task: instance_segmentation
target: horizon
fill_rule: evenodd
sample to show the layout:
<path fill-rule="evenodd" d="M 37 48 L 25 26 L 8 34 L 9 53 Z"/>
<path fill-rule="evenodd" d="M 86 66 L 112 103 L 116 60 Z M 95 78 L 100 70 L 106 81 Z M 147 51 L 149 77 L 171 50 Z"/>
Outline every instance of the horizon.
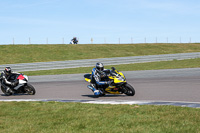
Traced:
<path fill-rule="evenodd" d="M 185 0 L 169 0 L 165 1 L 151 0 L 127 0 L 123 1 L 117 0 L 110 0 L 108 1 L 104 0 L 100 1 L 96 0 L 79 0 L 75 1 L 63 0 L 28 0 L 30 1 L 22 0 L 9 0 L 0 2 L 1 7 L 0 14 L 1 12 L 0 20 L 1 29 L 0 34 L 0 44 L 68 44 L 73 37 L 77 37 L 80 44 L 114 44 L 145 43 L 196 43 L 200 42 L 200 29 L 199 25 L 200 21 L 200 1 L 194 0 L 189 1 Z"/>

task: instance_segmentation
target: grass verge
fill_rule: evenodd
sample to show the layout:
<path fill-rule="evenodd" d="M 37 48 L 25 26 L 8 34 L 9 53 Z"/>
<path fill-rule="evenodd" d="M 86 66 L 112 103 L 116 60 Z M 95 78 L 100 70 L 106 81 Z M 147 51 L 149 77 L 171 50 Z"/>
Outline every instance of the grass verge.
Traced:
<path fill-rule="evenodd" d="M 165 132 L 174 132 L 178 133 L 189 132 L 200 132 L 199 124 L 200 120 L 200 113 L 199 109 L 183 107 L 169 106 L 160 106 L 138 105 L 100 105 L 94 104 L 72 103 L 50 102 L 0 102 L 0 132 L 5 133 L 25 133 L 29 132 L 34 133 L 63 133 L 78 132 L 76 133 L 101 132 L 117 133 L 126 132 L 139 132 L 143 133 L 146 132 L 150 133 Z"/>
<path fill-rule="evenodd" d="M 122 71 L 127 71 L 144 70 L 152 70 L 165 69 L 169 69 L 186 68 L 196 68 L 200 67 L 200 58 L 198 58 L 196 59 L 179 60 L 167 61 L 156 62 L 144 63 L 129 64 L 121 65 L 113 65 L 117 70 Z M 36 71 L 32 71 L 22 72 L 25 74 L 30 76 L 37 75 L 49 75 L 66 74 L 84 73 L 90 73 L 93 67 L 83 67 L 81 68 L 74 68 L 66 69 L 48 70 Z M 105 68 L 109 69 L 113 66 L 105 66 Z"/>
<path fill-rule="evenodd" d="M 98 44 L 91 45 L 93 44 L 79 45 L 0 45 L 0 64 L 7 64 L 26 63 L 36 62 L 59 61 L 67 60 L 90 59 L 102 58 L 121 57 L 132 56 L 149 55 L 166 54 L 179 53 L 200 52 L 200 44 L 196 43 L 198 44 L 108 44 L 110 45 L 104 44 Z"/>

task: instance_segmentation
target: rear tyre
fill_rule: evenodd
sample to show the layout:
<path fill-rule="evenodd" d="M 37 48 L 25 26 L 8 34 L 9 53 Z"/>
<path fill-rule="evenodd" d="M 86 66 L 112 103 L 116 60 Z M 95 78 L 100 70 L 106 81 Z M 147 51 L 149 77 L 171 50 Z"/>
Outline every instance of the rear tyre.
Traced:
<path fill-rule="evenodd" d="M 30 84 L 27 84 L 27 86 L 25 86 L 24 91 L 25 89 L 25 93 L 27 93 L 29 95 L 35 95 L 36 92 L 34 87 Z"/>
<path fill-rule="evenodd" d="M 9 92 L 6 92 L 6 89 L 2 86 L 1 85 L 1 89 L 3 93 L 7 96 L 9 96 L 13 94 Z"/>
<path fill-rule="evenodd" d="M 123 92 L 128 96 L 134 96 L 135 94 L 135 90 L 131 85 L 127 83 L 126 85 L 125 83 L 125 88 L 126 92 Z"/>

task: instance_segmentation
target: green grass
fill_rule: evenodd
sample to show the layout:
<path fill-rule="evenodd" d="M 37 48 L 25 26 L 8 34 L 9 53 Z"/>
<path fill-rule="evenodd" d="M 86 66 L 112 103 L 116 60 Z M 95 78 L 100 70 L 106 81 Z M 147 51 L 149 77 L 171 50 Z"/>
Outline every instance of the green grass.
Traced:
<path fill-rule="evenodd" d="M 76 133 L 101 132 L 105 133 L 138 132 L 158 133 L 163 132 L 171 133 L 200 132 L 199 124 L 200 122 L 200 113 L 199 109 L 182 107 L 170 106 L 129 105 L 102 105 L 90 104 L 72 103 L 50 102 L 0 102 L 0 133 L 25 133 L 29 132 L 34 133 Z M 69 60 L 116 57 L 164 54 L 194 52 L 200 52 L 200 44 L 128 44 L 118 45 L 113 45 L 37 45 L 0 45 L 0 64 L 7 64 L 50 61 Z M 200 59 L 166 61 L 158 62 L 121 65 L 114 66 L 121 71 L 144 70 L 160 69 L 187 68 L 200 67 Z M 56 70 L 29 72 L 23 72 L 28 75 L 41 75 L 60 74 L 83 73 L 87 73 L 91 71 L 92 67 L 80 68 Z M 104 68 L 109 68 L 112 66 L 107 66 Z"/>
<path fill-rule="evenodd" d="M 0 133 L 25 133 L 29 132 L 34 133 L 81 133 L 87 133 L 89 132 L 93 133 L 98 132 L 107 133 L 107 132 L 111 133 L 134 132 L 142 133 L 146 132 L 151 133 L 158 133 L 162 132 L 173 133 L 184 133 L 188 132 L 192 133 L 196 132 L 200 132 L 199 124 L 200 122 L 200 113 L 199 109 L 183 107 L 169 106 L 160 106 L 138 105 L 102 105 L 92 104 L 72 103 L 50 102 L 0 102 Z"/>
<path fill-rule="evenodd" d="M 25 63 L 38 62 L 57 61 L 67 60 L 90 59 L 100 58 L 119 57 L 133 56 L 146 55 L 168 54 L 177 53 L 200 52 L 200 44 L 196 43 L 198 44 L 108 44 L 110 45 L 102 44 L 98 44 L 80 45 L 0 45 L 0 64 L 8 64 Z"/>
<path fill-rule="evenodd" d="M 144 70 L 152 70 L 165 69 L 169 69 L 186 68 L 196 68 L 200 67 L 200 58 L 195 59 L 180 60 L 166 61 L 157 62 L 145 63 L 138 63 L 134 64 L 118 65 L 113 65 L 117 70 L 122 71 L 127 71 Z M 87 73 L 91 72 L 91 71 L 93 67 L 84 67 L 80 68 L 74 68 L 66 69 L 48 70 L 36 71 L 32 71 L 22 72 L 25 74 L 30 76 L 33 75 L 49 75 L 64 74 L 68 74 L 83 73 Z M 105 68 L 109 69 L 113 66 L 105 66 Z"/>

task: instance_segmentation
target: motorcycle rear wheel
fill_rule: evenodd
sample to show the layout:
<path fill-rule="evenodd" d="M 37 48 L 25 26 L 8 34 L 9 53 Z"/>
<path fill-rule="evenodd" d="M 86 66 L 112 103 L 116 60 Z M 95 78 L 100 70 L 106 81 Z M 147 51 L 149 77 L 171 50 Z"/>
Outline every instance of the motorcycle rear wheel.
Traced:
<path fill-rule="evenodd" d="M 35 88 L 30 84 L 27 84 L 27 85 L 24 89 L 27 94 L 30 95 L 34 95 L 36 92 Z"/>
<path fill-rule="evenodd" d="M 1 89 L 3 93 L 7 96 L 9 96 L 13 94 L 9 92 L 8 91 L 7 93 L 5 89 L 2 85 L 1 88 Z"/>
<path fill-rule="evenodd" d="M 135 90 L 131 85 L 127 83 L 126 85 L 125 83 L 125 88 L 126 92 L 123 92 L 128 96 L 134 96 L 135 94 Z"/>

